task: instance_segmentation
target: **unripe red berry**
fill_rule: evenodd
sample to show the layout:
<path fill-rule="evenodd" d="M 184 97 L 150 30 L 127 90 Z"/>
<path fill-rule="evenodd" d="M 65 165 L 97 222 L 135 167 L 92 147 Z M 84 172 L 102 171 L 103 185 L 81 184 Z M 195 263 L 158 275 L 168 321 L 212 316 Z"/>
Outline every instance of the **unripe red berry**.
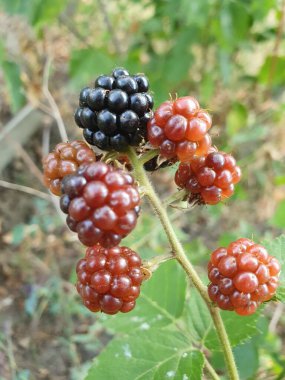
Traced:
<path fill-rule="evenodd" d="M 167 101 L 161 104 L 156 111 L 153 118 L 148 124 L 148 140 L 153 146 L 160 149 L 160 155 L 168 159 L 179 160 L 182 162 L 189 162 L 194 155 L 205 155 L 209 150 L 211 146 L 211 139 L 207 132 L 210 128 L 212 123 L 211 117 L 206 111 L 201 109 L 197 100 L 189 95 L 185 97 L 179 98 L 174 101 Z"/>
<path fill-rule="evenodd" d="M 76 267 L 77 277 L 77 282 L 76 287 L 78 292 L 82 299 L 84 304 L 90 311 L 95 312 L 101 311 L 107 314 L 117 314 L 119 311 L 125 313 L 131 311 L 135 306 L 136 300 L 140 293 L 140 287 L 144 277 L 142 267 L 142 262 L 140 257 L 137 253 L 126 247 L 115 247 L 108 249 L 104 248 L 98 244 L 86 249 L 85 257 L 78 262 Z"/>
<path fill-rule="evenodd" d="M 96 156 L 92 149 L 83 141 L 73 141 L 69 143 L 61 143 L 57 144 L 53 152 L 49 153 L 43 160 L 43 178 L 45 184 L 53 194 L 60 196 L 61 194 L 61 184 L 64 177 L 71 174 L 74 174 L 80 165 L 90 163 L 96 161 Z"/>
<path fill-rule="evenodd" d="M 134 228 L 137 221 L 140 199 L 138 190 L 131 175 L 121 170 L 115 168 L 102 162 L 96 162 L 86 165 L 80 166 L 75 175 L 66 177 L 63 182 L 63 195 L 60 203 L 62 211 L 68 214 L 67 223 L 71 230 L 77 232 L 79 240 L 86 246 L 91 246 L 98 243 L 107 248 L 117 245 L 123 237 L 127 236 Z"/>
<path fill-rule="evenodd" d="M 188 163 L 184 162 L 180 164 L 175 174 L 175 182 L 179 188 L 187 190 L 189 193 L 189 203 L 214 205 L 225 199 L 227 199 L 234 193 L 234 182 L 233 178 L 237 168 L 234 158 L 226 153 L 216 151 L 212 151 L 204 157 L 193 157 Z"/>
<path fill-rule="evenodd" d="M 208 288 L 209 298 L 219 306 L 222 310 L 233 310 L 240 315 L 249 315 L 255 312 L 258 306 L 263 302 L 270 300 L 274 295 L 278 286 L 278 278 L 280 271 L 280 265 L 277 259 L 269 255 L 266 249 L 262 246 L 248 239 L 242 238 L 233 242 L 226 248 L 219 248 L 212 252 L 208 266 L 208 277 L 210 281 Z"/>

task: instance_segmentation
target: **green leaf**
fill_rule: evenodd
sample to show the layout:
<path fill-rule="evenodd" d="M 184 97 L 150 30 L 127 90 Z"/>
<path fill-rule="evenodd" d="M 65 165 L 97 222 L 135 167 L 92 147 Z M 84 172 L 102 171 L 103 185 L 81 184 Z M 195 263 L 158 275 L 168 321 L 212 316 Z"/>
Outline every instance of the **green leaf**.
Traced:
<path fill-rule="evenodd" d="M 189 69 L 190 66 L 193 62 L 193 57 L 191 52 L 189 48 L 189 43 L 191 43 L 191 39 L 193 39 L 194 35 L 189 35 L 189 31 L 186 29 L 181 32 L 181 33 L 177 35 L 173 48 L 166 54 L 165 59 L 164 65 L 162 69 L 165 74 L 166 81 L 172 85 L 180 82 L 185 78 L 185 74 Z M 181 59 L 181 51 L 183 51 L 183 59 Z"/>
<path fill-rule="evenodd" d="M 238 238 L 239 232 L 237 233 L 235 233 L 231 231 L 232 232 L 224 232 L 224 233 L 220 235 L 220 237 L 218 241 L 219 242 L 219 246 L 225 246 L 225 247 L 229 245 L 230 243 Z"/>
<path fill-rule="evenodd" d="M 16 375 L 16 376 L 15 380 L 29 380 L 31 375 L 30 370 L 26 369 L 22 369 L 24 370 L 20 370 Z"/>
<path fill-rule="evenodd" d="M 125 238 L 124 243 L 127 246 L 129 246 L 136 251 L 138 251 L 143 259 L 149 259 L 156 254 L 165 253 L 165 249 L 168 245 L 168 240 L 164 233 L 162 233 L 163 230 L 161 224 L 156 222 L 158 221 L 150 214 L 146 213 L 142 213 L 135 230 L 129 235 Z"/>
<path fill-rule="evenodd" d="M 285 235 L 281 235 L 281 236 L 273 240 L 266 240 L 262 242 L 262 246 L 263 244 L 267 250 L 269 254 L 277 258 L 281 266 L 281 271 L 279 279 L 280 284 L 277 290 L 277 297 L 280 301 L 285 302 L 285 257 L 284 253 L 285 249 Z"/>
<path fill-rule="evenodd" d="M 138 299 L 135 309 L 131 313 L 117 315 L 116 318 L 101 316 L 104 326 L 113 331 L 127 333 L 134 330 L 147 331 L 153 327 L 163 327 L 171 324 L 175 324 L 181 316 L 183 312 L 185 299 L 186 283 L 185 274 L 178 264 L 174 261 L 165 263 L 158 268 L 147 282 L 142 285 L 142 293 Z"/>
<path fill-rule="evenodd" d="M 276 227 L 280 228 L 284 228 L 285 226 L 285 216 L 284 218 L 285 212 L 285 200 L 279 202 L 277 206 L 274 214 L 271 220 L 271 224 Z"/>
<path fill-rule="evenodd" d="M 226 128 L 229 135 L 232 136 L 236 134 L 239 130 L 243 128 L 247 125 L 247 121 L 248 113 L 246 108 L 243 104 L 239 103 L 235 103 L 227 116 L 226 123 Z"/>
<path fill-rule="evenodd" d="M 73 86 L 79 88 L 87 84 L 91 80 L 95 78 L 102 73 L 106 73 L 110 71 L 114 65 L 114 62 L 109 55 L 107 55 L 105 51 L 93 48 L 91 49 L 86 49 L 76 50 L 72 51 L 71 56 L 69 71 L 71 78 L 71 82 Z"/>
<path fill-rule="evenodd" d="M 251 9 L 251 13 L 254 15 L 256 20 L 260 20 L 265 17 L 268 13 L 270 11 L 272 11 L 272 8 L 276 7 L 276 0 L 263 0 L 262 2 L 259 0 L 252 0 L 248 5 Z"/>
<path fill-rule="evenodd" d="M 254 341 L 250 341 L 234 348 L 234 355 L 241 379 L 247 379 L 251 377 L 255 374 L 258 369 L 259 365 L 258 354 L 258 348 L 255 343 Z M 246 365 L 243 364 L 246 363 Z"/>
<path fill-rule="evenodd" d="M 67 2 L 67 0 L 60 0 L 62 1 L 54 0 L 44 0 L 46 1 L 38 0 L 34 0 L 35 2 L 33 12 L 30 17 L 30 22 L 35 26 L 38 28 L 42 26 L 50 23 L 57 19 L 59 15 L 63 10 L 64 9 Z"/>
<path fill-rule="evenodd" d="M 212 350 L 220 350 L 220 343 L 207 307 L 202 299 L 195 289 L 192 289 L 190 299 L 186 305 L 185 313 L 187 328 L 195 340 L 204 342 L 205 346 Z M 243 317 L 231 312 L 222 311 L 221 314 L 223 320 L 232 346 L 235 346 L 247 340 L 251 337 L 258 334 L 259 331 L 256 325 L 259 316 L 258 312 L 248 317 Z"/>
<path fill-rule="evenodd" d="M 194 349 L 189 345 L 189 341 L 181 334 L 177 332 L 164 332 L 154 329 L 144 332 L 138 332 L 127 337 L 114 339 L 101 354 L 94 361 L 85 380 L 101 380 L 105 379 L 112 380 L 122 379 L 127 380 L 154 380 L 169 379 L 198 380 L 202 378 L 202 370 L 204 362 L 204 358 L 202 353 Z"/>
<path fill-rule="evenodd" d="M 260 124 L 258 125 L 254 125 L 250 128 L 246 128 L 238 133 L 233 135 L 231 138 L 232 144 L 238 145 L 245 144 L 255 144 L 259 141 L 265 139 L 269 132 L 269 129 L 267 125 L 264 125 Z"/>
<path fill-rule="evenodd" d="M 215 79 L 212 72 L 209 72 L 204 75 L 199 84 L 202 101 L 206 103 L 209 102 L 214 93 L 215 89 Z"/>
<path fill-rule="evenodd" d="M 224 2 L 220 7 L 220 11 L 219 18 L 216 19 L 213 25 L 214 27 L 213 31 L 216 37 L 218 43 L 223 50 L 229 52 L 233 51 L 240 42 L 247 39 L 248 34 L 251 22 L 251 17 L 248 10 L 248 6 L 239 2 Z"/>
<path fill-rule="evenodd" d="M 285 185 L 285 175 L 278 175 L 280 176 L 276 176 L 274 179 L 274 184 L 278 186 L 280 186 Z"/>
<path fill-rule="evenodd" d="M 4 8 L 7 13 L 12 14 L 22 14 L 26 15 L 30 12 L 30 8 L 33 8 L 35 0 L 8 0 L 10 1 L 4 0 L 0 0 L 0 5 Z"/>
<path fill-rule="evenodd" d="M 259 75 L 259 79 L 260 83 L 264 84 L 268 84 L 271 80 L 271 82 L 274 86 L 283 85 L 285 80 L 285 69 L 284 71 L 285 63 L 285 56 L 281 56 L 277 57 L 273 56 L 268 56 L 260 70 Z"/>
<path fill-rule="evenodd" d="M 26 229 L 27 229 L 25 224 L 17 224 L 12 230 L 12 244 L 15 245 L 19 245 L 24 239 L 26 235 Z"/>
<path fill-rule="evenodd" d="M 5 82 L 6 82 L 8 89 L 10 101 L 12 112 L 15 113 L 25 104 L 25 98 L 23 90 L 22 83 L 20 76 L 20 71 L 18 66 L 16 63 L 4 60 L 1 63 L 1 65 L 3 70 Z"/>
<path fill-rule="evenodd" d="M 229 311 L 222 311 L 221 314 L 226 329 L 232 346 L 235 346 L 248 340 L 252 337 L 261 333 L 257 326 L 257 322 L 260 317 L 258 312 L 252 315 L 248 316 L 240 316 L 233 312 Z M 208 347 L 215 351 L 218 342 L 217 335 L 211 331 L 208 337 Z"/>

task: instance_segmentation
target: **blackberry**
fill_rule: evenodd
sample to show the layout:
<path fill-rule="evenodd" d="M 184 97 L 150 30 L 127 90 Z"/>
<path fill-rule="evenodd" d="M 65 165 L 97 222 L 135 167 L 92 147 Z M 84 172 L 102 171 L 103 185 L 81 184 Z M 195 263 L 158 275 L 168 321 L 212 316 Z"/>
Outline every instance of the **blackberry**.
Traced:
<path fill-rule="evenodd" d="M 78 238 L 84 245 L 89 246 L 99 243 L 104 247 L 109 248 L 114 246 L 120 243 L 121 239 L 128 235 L 134 228 L 138 218 L 140 198 L 137 187 L 132 176 L 128 173 L 122 170 L 113 167 L 102 162 L 96 162 L 89 164 L 80 166 L 75 174 L 65 177 L 62 183 L 62 196 L 60 202 L 60 206 L 63 212 L 68 214 L 66 222 L 70 229 L 78 234 Z"/>
<path fill-rule="evenodd" d="M 96 157 L 95 154 L 84 141 L 73 141 L 69 143 L 61 143 L 57 144 L 53 152 L 49 153 L 43 160 L 43 178 L 45 184 L 53 194 L 57 195 L 61 195 L 61 184 L 64 177 L 70 174 L 74 174 L 80 165 L 96 161 Z"/>
<path fill-rule="evenodd" d="M 175 182 L 179 188 L 184 189 L 189 193 L 188 199 L 190 203 L 205 204 L 214 205 L 220 202 L 221 200 L 229 198 L 234 192 L 234 185 L 240 181 L 241 175 L 241 170 L 236 164 L 235 159 L 230 155 L 223 152 L 219 152 L 212 148 L 211 148 L 210 153 L 202 157 L 193 157 L 190 163 L 180 163 L 175 175 Z"/>
<path fill-rule="evenodd" d="M 141 258 L 137 253 L 126 247 L 121 247 L 117 246 L 109 249 L 104 248 L 98 244 L 86 249 L 85 257 L 78 262 L 76 267 L 77 277 L 77 281 L 76 288 L 85 306 L 92 312 L 103 312 L 107 314 L 115 314 L 119 312 L 128 313 L 135 307 L 136 301 L 140 293 L 140 287 L 144 277 Z"/>
<path fill-rule="evenodd" d="M 278 286 L 278 278 L 280 271 L 280 265 L 277 259 L 269 255 L 264 247 L 246 238 L 242 238 L 233 242 L 226 248 L 219 248 L 212 252 L 208 268 L 208 275 L 210 282 L 208 286 L 208 293 L 211 300 L 217 304 L 219 308 L 226 310 L 233 310 L 240 315 L 248 315 L 253 314 L 261 303 L 270 300 L 274 295 Z"/>
<path fill-rule="evenodd" d="M 210 115 L 206 111 L 201 109 L 197 100 L 192 97 L 189 96 L 176 99 L 175 101 L 167 101 L 161 104 L 154 114 L 154 116 L 148 123 L 147 129 L 148 133 L 148 141 L 156 148 L 160 148 L 160 155 L 168 159 L 173 159 L 188 163 L 195 154 L 201 156 L 207 154 L 211 146 L 211 138 L 207 132 L 211 128 L 212 122 Z"/>
<path fill-rule="evenodd" d="M 83 135 L 88 143 L 95 146 L 102 150 L 108 151 L 112 150 L 119 151 L 125 151 L 129 145 L 138 146 L 144 141 L 146 141 L 147 133 L 147 124 L 153 117 L 153 97 L 148 93 L 149 87 L 148 79 L 142 74 L 131 75 L 123 68 L 115 68 L 110 76 L 106 75 L 99 76 L 95 81 L 94 88 L 86 87 L 80 92 L 79 101 L 79 108 L 75 111 L 74 118 L 77 125 L 84 130 Z"/>

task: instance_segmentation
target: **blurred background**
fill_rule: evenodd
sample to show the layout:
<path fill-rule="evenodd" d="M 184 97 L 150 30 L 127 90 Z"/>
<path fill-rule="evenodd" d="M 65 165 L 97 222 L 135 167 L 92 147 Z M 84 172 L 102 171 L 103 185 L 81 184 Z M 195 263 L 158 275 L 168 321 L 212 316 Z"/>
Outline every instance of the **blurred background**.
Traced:
<path fill-rule="evenodd" d="M 285 0 L 174 0 L 0 0 L 0 193 L 0 376 L 0 380 L 83 379 L 93 357 L 99 353 L 111 337 L 101 316 L 93 315 L 81 306 L 73 286 L 75 279 L 74 266 L 84 249 L 67 229 L 55 199 L 51 198 L 42 184 L 41 160 L 61 139 L 63 124 L 70 140 L 82 137 L 72 118 L 81 88 L 92 83 L 99 74 L 108 73 L 116 66 L 124 66 L 132 73 L 143 72 L 148 76 L 156 107 L 171 96 L 193 95 L 213 116 L 212 138 L 218 147 L 235 155 L 243 171 L 243 180 L 237 187 L 235 195 L 225 204 L 212 207 L 196 207 L 192 210 L 170 210 L 171 217 L 193 262 L 203 267 L 211 250 L 241 236 L 261 241 L 279 236 L 285 228 L 285 42 L 284 38 Z M 251 365 L 244 369 L 243 379 L 285 379 L 284 362 L 280 358 L 285 322 L 282 304 L 267 308 L 269 331 L 265 338 L 266 349 L 258 356 L 254 346 L 247 347 Z M 146 206 L 135 233 L 124 241 L 146 258 L 167 251 L 167 244 Z M 169 168 L 152 174 L 152 178 L 163 198 L 176 190 L 172 180 L 175 168 Z"/>

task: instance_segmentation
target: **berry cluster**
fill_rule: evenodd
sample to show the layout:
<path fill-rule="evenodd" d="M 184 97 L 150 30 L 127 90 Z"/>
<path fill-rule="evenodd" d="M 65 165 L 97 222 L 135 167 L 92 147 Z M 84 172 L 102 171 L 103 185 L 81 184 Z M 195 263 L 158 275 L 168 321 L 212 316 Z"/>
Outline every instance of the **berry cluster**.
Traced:
<path fill-rule="evenodd" d="M 79 260 L 76 268 L 77 276 L 77 290 L 82 299 L 85 306 L 90 310 L 94 312 L 101 311 L 108 314 L 117 314 L 119 311 L 125 313 L 131 311 L 135 306 L 135 301 L 138 297 L 140 293 L 140 286 L 143 280 L 142 262 L 138 254 L 126 247 L 116 247 L 108 249 L 104 248 L 97 244 L 93 247 L 87 248 L 85 258 Z"/>
<path fill-rule="evenodd" d="M 124 151 L 129 145 L 138 146 L 146 137 L 147 122 L 152 118 L 153 101 L 152 96 L 148 93 L 149 85 L 147 78 L 142 74 L 138 74 L 131 76 L 128 71 L 122 68 L 115 68 L 111 76 L 103 75 L 99 76 L 95 82 L 95 88 L 86 87 L 81 91 L 79 99 L 79 107 L 75 113 L 75 120 L 78 126 L 84 129 L 84 137 L 88 143 L 104 150 Z"/>
<path fill-rule="evenodd" d="M 226 248 L 219 248 L 212 253 L 208 268 L 208 277 L 211 282 L 208 286 L 208 293 L 211 300 L 216 303 L 221 309 L 228 310 L 233 310 L 240 315 L 248 315 L 253 314 L 261 303 L 270 300 L 274 295 L 278 285 L 278 277 L 280 270 L 280 266 L 277 259 L 269 255 L 264 247 L 255 243 L 248 239 L 242 238 L 232 243 Z"/>
<path fill-rule="evenodd" d="M 84 245 L 89 246 L 99 243 L 104 247 L 109 248 L 119 244 L 122 238 L 128 235 L 134 228 L 136 224 L 139 210 L 140 197 L 132 176 L 128 173 L 101 162 L 96 162 L 89 164 L 80 166 L 75 175 L 66 176 L 61 186 L 63 194 L 60 200 L 60 204 L 62 211 L 68 214 L 67 219 L 67 224 L 71 230 L 78 233 L 78 238 Z"/>
<path fill-rule="evenodd" d="M 234 185 L 240 181 L 241 175 L 241 170 L 236 164 L 235 159 L 230 155 L 222 152 L 212 151 L 205 156 L 193 158 L 190 163 L 180 163 L 175 175 L 175 182 L 177 186 L 189 192 L 189 202 L 191 203 L 215 205 L 222 200 L 230 197 L 234 191 Z"/>
<path fill-rule="evenodd" d="M 96 161 L 96 157 L 94 152 L 89 147 L 85 142 L 81 141 L 73 141 L 69 143 L 61 143 L 57 144 L 53 152 L 49 153 L 43 160 L 43 177 L 45 185 L 49 188 L 52 193 L 58 196 L 61 195 L 61 184 L 62 180 L 65 176 L 70 174 L 74 174 L 80 165 L 90 163 Z"/>
<path fill-rule="evenodd" d="M 211 128 L 212 122 L 210 115 L 206 111 L 201 109 L 197 100 L 192 97 L 189 96 L 176 99 L 175 101 L 167 101 L 160 105 L 158 109 L 155 111 L 153 119 L 148 122 L 148 139 L 152 146 L 159 148 L 161 156 L 170 159 L 177 159 L 183 162 L 189 162 L 194 155 L 203 155 L 207 153 L 211 145 L 211 138 L 207 132 Z"/>
<path fill-rule="evenodd" d="M 210 115 L 200 107 L 196 99 L 189 96 L 165 102 L 152 114 L 153 100 L 148 91 L 149 86 L 147 78 L 141 74 L 130 76 L 126 69 L 118 68 L 113 71 L 112 76 L 102 75 L 96 79 L 94 88 L 85 88 L 80 92 L 79 107 L 75 113 L 75 122 L 84 130 L 83 134 L 87 142 L 103 150 L 124 152 L 129 145 L 141 146 L 135 151 L 145 153 L 149 147 L 140 143 L 149 141 L 152 146 L 159 149 L 159 154 L 146 162 L 142 160 L 145 170 L 152 171 L 181 161 L 174 177 L 178 187 L 185 190 L 190 203 L 214 205 L 233 194 L 235 185 L 241 179 L 241 171 L 233 157 L 211 146 L 211 139 L 208 132 L 212 124 Z M 60 206 L 63 212 L 67 214 L 66 222 L 70 229 L 78 234 L 78 238 L 87 248 L 85 257 L 77 263 L 77 290 L 87 308 L 94 312 L 100 311 L 110 314 L 131 311 L 140 292 L 140 287 L 144 277 L 144 273 L 139 255 L 127 247 L 118 247 L 121 240 L 135 228 L 140 208 L 140 198 L 137 186 L 131 174 L 104 162 L 113 155 L 97 157 L 87 144 L 81 141 L 75 141 L 70 143 L 61 143 L 43 160 L 44 180 L 47 187 L 56 195 L 61 195 Z M 208 287 L 209 298 L 222 309 L 232 310 L 241 315 L 248 315 L 254 313 L 258 305 L 272 298 L 277 288 L 280 265 L 276 259 L 268 255 L 265 248 L 247 239 L 239 239 L 225 248 L 219 248 L 212 253 L 208 269 L 208 275 L 211 282 Z M 131 172 L 133 168 L 127 154 L 116 154 L 116 160 Z"/>

